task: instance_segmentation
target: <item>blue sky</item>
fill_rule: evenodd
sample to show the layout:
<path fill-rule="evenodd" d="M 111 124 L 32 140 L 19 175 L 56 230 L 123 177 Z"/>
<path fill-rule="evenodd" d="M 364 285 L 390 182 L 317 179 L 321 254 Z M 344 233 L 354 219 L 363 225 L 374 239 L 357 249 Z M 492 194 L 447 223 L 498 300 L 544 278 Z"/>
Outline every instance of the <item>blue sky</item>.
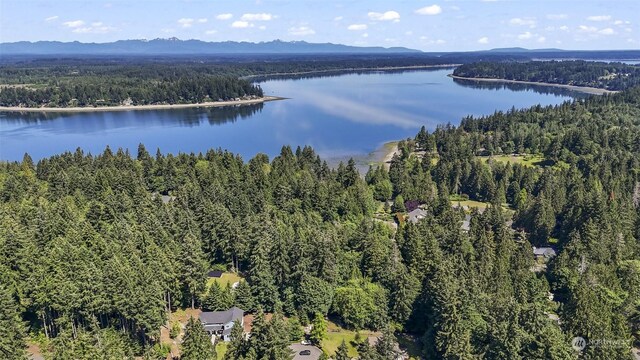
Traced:
<path fill-rule="evenodd" d="M 346 0 L 342 1 L 264 0 L 174 0 L 170 1 L 140 0 L 46 0 L 1 0 L 0 5 L 0 42 L 48 40 L 92 42 L 105 42 L 123 39 L 147 39 L 172 37 L 210 41 L 268 41 L 274 39 L 340 43 L 363 46 L 403 46 L 429 51 L 456 51 L 518 46 L 529 48 L 596 49 L 640 49 L 640 1 L 539 0 L 535 1 L 480 0 L 468 1 L 406 1 Z"/>

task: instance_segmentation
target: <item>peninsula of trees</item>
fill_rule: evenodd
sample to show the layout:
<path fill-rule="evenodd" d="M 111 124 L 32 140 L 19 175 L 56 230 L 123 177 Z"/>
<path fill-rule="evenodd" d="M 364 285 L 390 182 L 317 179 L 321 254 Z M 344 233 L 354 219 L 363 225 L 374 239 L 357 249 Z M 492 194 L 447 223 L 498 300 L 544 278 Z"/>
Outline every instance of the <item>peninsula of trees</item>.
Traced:
<path fill-rule="evenodd" d="M 599 88 L 613 91 L 617 91 L 640 85 L 640 66 L 626 64 L 618 62 L 595 62 L 580 60 L 573 61 L 543 61 L 521 62 L 478 62 L 465 64 L 456 68 L 453 73 L 454 76 L 466 78 L 496 79 L 566 85 L 585 87 Z"/>

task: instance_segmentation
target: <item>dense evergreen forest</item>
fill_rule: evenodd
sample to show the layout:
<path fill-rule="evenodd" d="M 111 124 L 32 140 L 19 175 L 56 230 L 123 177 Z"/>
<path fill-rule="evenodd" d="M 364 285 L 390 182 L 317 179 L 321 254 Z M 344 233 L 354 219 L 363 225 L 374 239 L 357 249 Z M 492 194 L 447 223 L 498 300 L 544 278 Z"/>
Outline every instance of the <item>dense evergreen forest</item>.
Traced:
<path fill-rule="evenodd" d="M 477 78 L 491 78 L 522 81 L 539 82 L 601 88 L 609 90 L 621 90 L 631 87 L 640 85 L 640 66 L 614 62 L 595 62 L 580 60 L 573 61 L 544 61 L 522 62 L 480 62 L 465 64 L 455 69 L 453 73 L 455 76 Z"/>
<path fill-rule="evenodd" d="M 23 358 L 27 334 L 43 343 L 47 359 L 165 358 L 159 334 L 169 312 L 192 307 L 213 310 L 235 305 L 257 315 L 250 340 L 235 331 L 225 359 L 290 359 L 286 346 L 292 318 L 300 324 L 315 323 L 313 337 L 322 338 L 322 320 L 328 316 L 346 328 L 382 330 L 385 334 L 374 348 L 362 343 L 357 346 L 360 359 L 395 359 L 394 335 L 411 334 L 421 356 L 430 359 L 629 359 L 640 337 L 640 88 L 551 106 L 501 112 L 490 116 L 464 119 L 459 127 L 441 126 L 431 133 L 423 129 L 414 138 L 402 142 L 388 169 L 372 167 L 363 178 L 352 161 L 332 169 L 309 147 L 295 149 L 285 146 L 273 160 L 260 153 L 247 161 L 227 151 L 211 150 L 204 154 L 164 154 L 159 150 L 153 155 L 141 144 L 135 154 L 107 148 L 102 154 L 88 155 L 80 149 L 34 162 L 26 154 L 22 162 L 0 163 L 0 354 L 7 359 Z M 183 346 L 183 359 L 212 359 L 216 356 L 198 322 L 188 322 Z M 238 272 L 246 278 L 235 290 L 213 286 L 205 292 L 206 271 L 215 266 Z M 531 247 L 553 246 L 558 255 L 540 269 Z M 535 154 L 543 160 L 530 164 L 499 161 L 500 156 L 514 154 Z M 451 206 L 466 198 L 488 204 L 485 211 Z M 403 213 L 421 206 L 425 216 L 417 222 L 405 221 Z M 589 343 L 580 355 L 571 347 L 571 339 L 580 335 Z M 344 360 L 346 350 L 342 345 L 334 358 Z M 470 218 L 469 230 L 460 227 L 467 214 Z M 387 220 L 393 217 L 400 224 L 396 231 Z M 267 323 L 263 313 L 276 313 Z M 160 195 L 170 195 L 168 203 Z"/>
<path fill-rule="evenodd" d="M 259 86 L 253 85 L 247 80 L 229 76 L 200 73 L 192 69 L 157 69 L 146 71 L 141 68 L 115 67 L 108 66 L 97 71 L 90 69 L 77 70 L 72 68 L 66 68 L 64 77 L 57 74 L 62 70 L 57 69 L 50 74 L 37 72 L 32 74 L 28 71 L 16 76 L 27 82 L 19 85 L 8 85 L 0 88 L 0 106 L 53 107 L 139 105 L 197 103 L 227 100 L 250 97 L 262 97 L 263 93 Z"/>

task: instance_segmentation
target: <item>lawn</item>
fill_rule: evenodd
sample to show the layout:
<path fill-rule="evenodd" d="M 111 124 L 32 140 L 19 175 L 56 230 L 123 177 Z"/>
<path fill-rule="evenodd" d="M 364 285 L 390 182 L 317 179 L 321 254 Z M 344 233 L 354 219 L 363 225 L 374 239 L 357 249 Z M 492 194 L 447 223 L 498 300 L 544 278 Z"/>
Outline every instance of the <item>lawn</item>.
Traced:
<path fill-rule="evenodd" d="M 211 286 L 214 282 L 219 282 L 217 283 L 223 287 L 225 287 L 228 283 L 231 285 L 242 280 L 242 276 L 241 278 L 237 273 L 225 272 L 224 272 L 220 278 L 208 278 L 207 281 L 207 288 Z"/>
<path fill-rule="evenodd" d="M 228 343 L 223 341 L 218 341 L 216 345 L 216 352 L 217 358 L 218 360 L 222 360 L 223 359 L 226 352 L 227 351 Z"/>
<path fill-rule="evenodd" d="M 473 200 L 463 200 L 451 199 L 451 196 L 450 198 L 452 205 L 459 205 L 464 207 L 465 206 L 469 208 L 475 207 L 476 208 L 482 209 L 486 209 L 489 204 L 484 202 L 481 202 Z"/>
<path fill-rule="evenodd" d="M 327 326 L 327 338 L 322 341 L 322 347 L 330 356 L 334 355 L 343 340 L 344 340 L 348 348 L 349 356 L 353 357 L 357 357 L 357 352 L 352 343 L 355 339 L 356 335 L 355 331 L 344 329 L 329 320 Z M 380 336 L 380 332 L 364 331 L 359 331 L 360 339 L 364 339 L 371 335 Z"/>
<path fill-rule="evenodd" d="M 490 159 L 496 161 L 505 163 L 509 162 L 513 164 L 520 164 L 524 166 L 530 167 L 541 166 L 545 163 L 545 158 L 540 155 L 496 155 L 492 156 L 478 156 L 477 158 L 481 159 L 482 161 L 486 162 Z"/>

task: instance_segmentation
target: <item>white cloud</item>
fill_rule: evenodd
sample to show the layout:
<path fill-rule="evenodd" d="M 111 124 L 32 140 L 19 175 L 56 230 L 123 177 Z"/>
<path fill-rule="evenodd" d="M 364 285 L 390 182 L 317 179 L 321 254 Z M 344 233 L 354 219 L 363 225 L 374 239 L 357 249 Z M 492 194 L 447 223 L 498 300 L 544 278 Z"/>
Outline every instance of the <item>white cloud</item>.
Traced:
<path fill-rule="evenodd" d="M 199 23 L 207 23 L 208 21 L 208 19 L 206 18 L 201 18 L 196 21 Z"/>
<path fill-rule="evenodd" d="M 592 21 L 609 21 L 611 18 L 611 16 L 607 15 L 598 15 L 596 16 L 590 16 L 586 18 L 587 20 Z"/>
<path fill-rule="evenodd" d="M 257 28 L 260 30 L 265 30 L 268 28 L 264 25 L 262 25 Z"/>
<path fill-rule="evenodd" d="M 246 21 L 234 21 L 231 25 L 232 28 L 244 28 L 253 27 L 253 25 Z"/>
<path fill-rule="evenodd" d="M 334 21 L 340 21 L 344 19 L 344 17 L 342 16 L 338 16 L 334 18 Z"/>
<path fill-rule="evenodd" d="M 416 10 L 415 12 L 416 14 L 425 15 L 436 15 L 441 13 L 442 9 L 439 5 L 435 4 L 433 5 L 424 7 Z"/>
<path fill-rule="evenodd" d="M 569 27 L 565 25 L 561 26 L 558 28 L 563 31 L 565 31 L 569 30 Z"/>
<path fill-rule="evenodd" d="M 489 38 L 487 37 L 482 37 L 477 40 L 477 42 L 480 44 L 488 44 L 489 42 Z"/>
<path fill-rule="evenodd" d="M 183 28 L 187 28 L 192 27 L 193 24 L 195 20 L 191 18 L 182 18 L 177 21 Z"/>
<path fill-rule="evenodd" d="M 268 13 L 246 13 L 248 14 L 243 14 L 241 18 L 242 21 L 269 21 L 273 19 L 274 18 L 272 14 Z"/>
<path fill-rule="evenodd" d="M 370 12 L 367 14 L 370 20 L 375 21 L 392 21 L 396 22 L 400 20 L 400 15 L 398 12 L 394 11 L 387 11 L 383 13 L 374 12 Z"/>
<path fill-rule="evenodd" d="M 539 38 L 538 36 L 537 42 L 542 43 L 543 43 L 547 40 L 546 39 L 544 36 L 540 36 Z"/>
<path fill-rule="evenodd" d="M 406 31 L 405 34 L 407 36 L 411 36 L 413 35 L 413 31 Z"/>
<path fill-rule="evenodd" d="M 547 19 L 552 20 L 560 20 L 567 19 L 568 17 L 568 15 L 564 14 L 547 14 L 546 17 Z"/>
<path fill-rule="evenodd" d="M 218 14 L 216 17 L 217 20 L 229 20 L 233 18 L 233 15 L 229 13 L 226 13 L 222 14 Z"/>
<path fill-rule="evenodd" d="M 47 17 L 45 20 L 47 22 L 49 22 L 57 20 L 60 17 L 56 15 L 56 16 Z"/>
<path fill-rule="evenodd" d="M 595 27 L 591 26 L 580 25 L 579 24 L 578 29 L 580 32 L 589 33 L 593 33 L 598 31 L 599 30 Z"/>
<path fill-rule="evenodd" d="M 599 34 L 606 35 L 611 35 L 615 34 L 615 31 L 611 28 L 605 28 L 603 29 L 598 31 Z"/>
<path fill-rule="evenodd" d="M 355 31 L 362 31 L 367 29 L 368 28 L 366 24 L 352 24 L 347 27 L 348 30 Z"/>
<path fill-rule="evenodd" d="M 368 38 L 369 34 L 367 33 L 363 33 L 365 34 L 362 34 L 363 39 L 364 38 Z"/>
<path fill-rule="evenodd" d="M 92 26 L 87 26 L 77 27 L 72 30 L 73 33 L 86 34 L 104 34 L 112 32 L 118 29 L 114 28 L 116 27 L 107 26 L 100 22 L 95 22 L 90 25 Z"/>
<path fill-rule="evenodd" d="M 307 26 L 300 26 L 298 27 L 292 27 L 288 29 L 288 33 L 291 35 L 296 36 L 304 36 L 313 35 L 315 34 L 315 30 Z"/>
<path fill-rule="evenodd" d="M 614 25 L 622 25 L 624 22 L 621 20 L 616 20 L 614 23 Z"/>
<path fill-rule="evenodd" d="M 536 25 L 536 20 L 533 18 L 513 18 L 509 20 L 509 24 L 513 25 L 522 26 L 526 26 L 535 27 Z"/>
<path fill-rule="evenodd" d="M 213 29 L 211 30 L 209 30 L 205 31 L 205 34 L 208 35 L 212 35 L 217 33 L 218 31 Z"/>
<path fill-rule="evenodd" d="M 524 40 L 531 39 L 533 36 L 533 34 L 528 31 L 527 32 L 517 35 L 518 39 Z"/>
<path fill-rule="evenodd" d="M 82 26 L 86 23 L 82 20 L 77 20 L 73 21 L 68 21 L 63 23 L 63 25 L 68 27 L 71 28 L 77 28 Z"/>

